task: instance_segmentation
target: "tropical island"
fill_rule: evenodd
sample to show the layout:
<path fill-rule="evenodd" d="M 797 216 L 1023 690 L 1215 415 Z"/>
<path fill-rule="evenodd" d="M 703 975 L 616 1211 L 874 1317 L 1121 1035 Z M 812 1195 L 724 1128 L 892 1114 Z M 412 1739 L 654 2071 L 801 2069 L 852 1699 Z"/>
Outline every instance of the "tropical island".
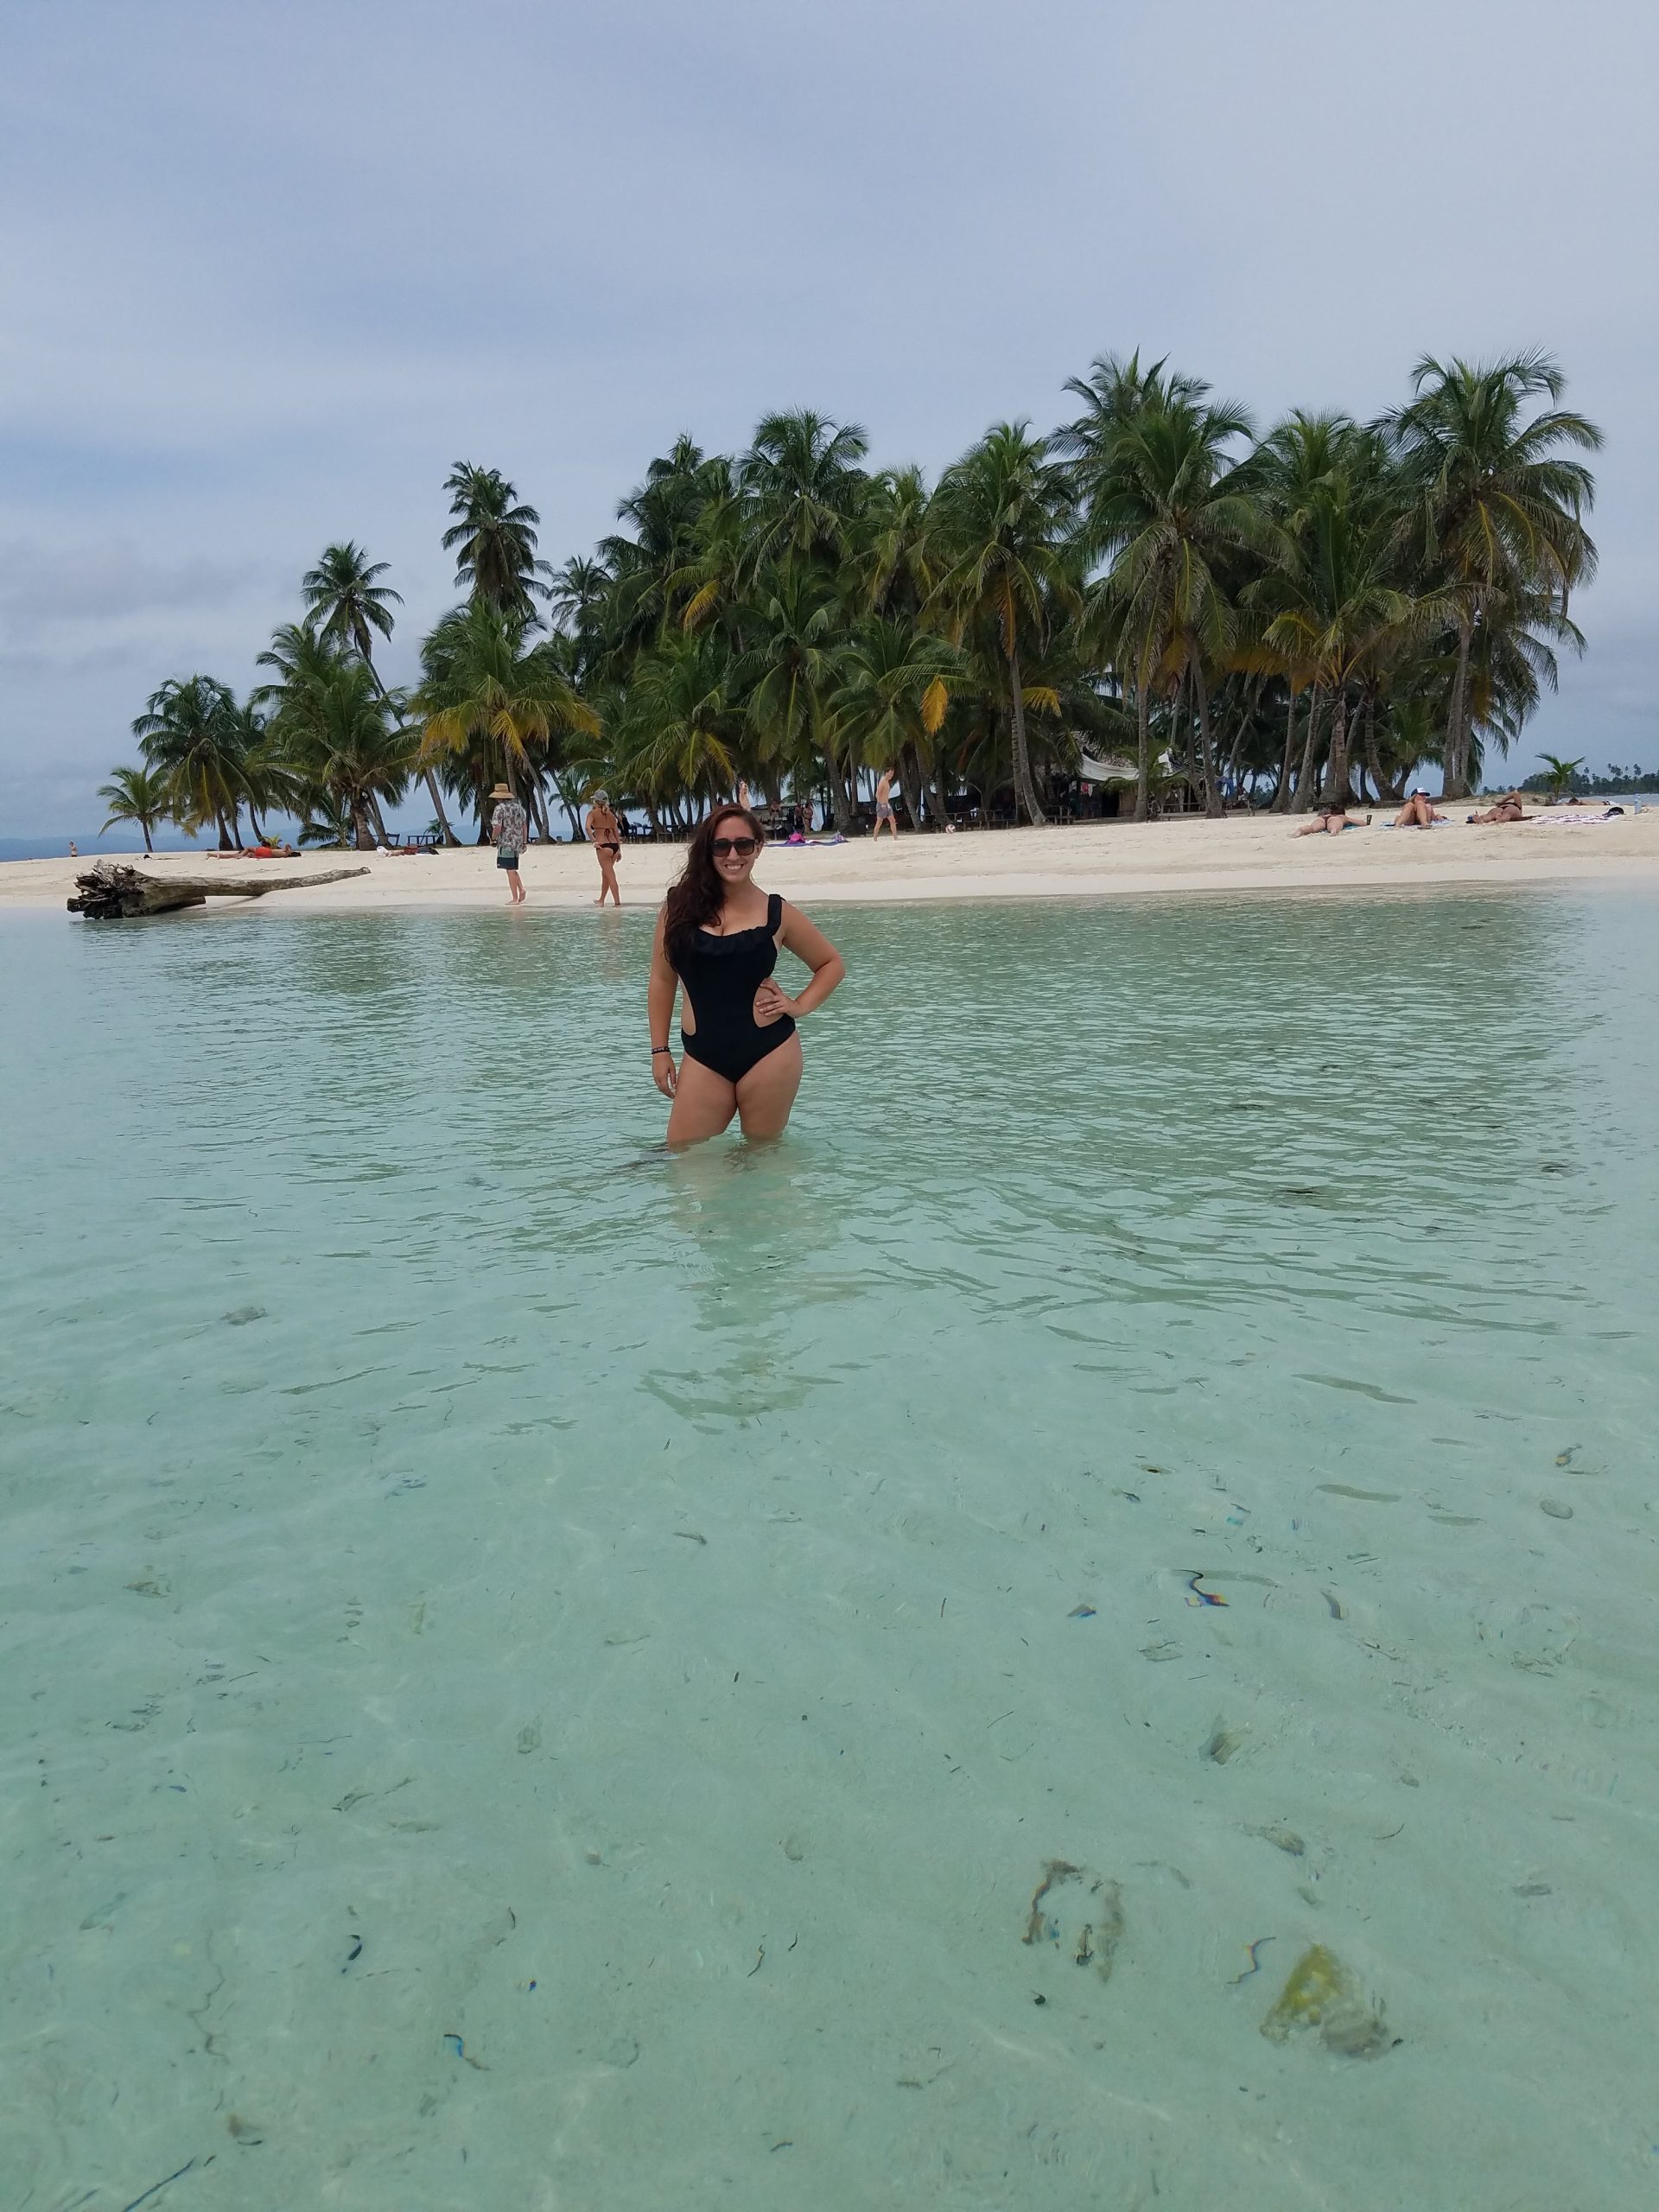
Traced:
<path fill-rule="evenodd" d="M 293 816 L 302 844 L 372 849 L 388 842 L 386 811 L 425 787 L 435 842 L 481 839 L 491 786 L 505 779 L 550 842 L 557 809 L 576 840 L 585 800 L 599 786 L 658 837 L 683 836 L 708 804 L 746 783 L 772 808 L 806 797 L 842 834 L 860 827 L 861 780 L 894 768 L 908 829 L 1046 823 L 1078 814 L 1309 810 L 1316 805 L 1395 802 L 1429 766 L 1457 800 L 1510 747 L 1582 637 L 1569 609 L 1597 561 L 1588 528 L 1597 426 L 1565 406 L 1562 370 L 1537 352 L 1485 365 L 1421 359 L 1400 406 L 1374 421 L 1299 410 L 1260 431 L 1249 411 L 1166 363 L 1104 355 L 1066 385 L 1071 416 L 1046 435 L 1020 422 L 997 424 L 930 486 L 917 467 L 869 468 L 866 432 L 804 410 L 766 416 L 741 454 L 709 454 L 684 436 L 618 505 L 619 531 L 557 569 L 540 556 L 540 517 L 499 470 L 461 462 L 446 480 L 459 601 L 421 641 L 419 683 L 390 687 L 375 660 L 403 604 L 387 569 L 354 540 L 327 546 L 244 689 L 203 672 L 162 681 L 133 724 L 141 757 L 101 787 L 113 823 L 217 832 L 221 848 L 264 840 L 270 817 Z"/>

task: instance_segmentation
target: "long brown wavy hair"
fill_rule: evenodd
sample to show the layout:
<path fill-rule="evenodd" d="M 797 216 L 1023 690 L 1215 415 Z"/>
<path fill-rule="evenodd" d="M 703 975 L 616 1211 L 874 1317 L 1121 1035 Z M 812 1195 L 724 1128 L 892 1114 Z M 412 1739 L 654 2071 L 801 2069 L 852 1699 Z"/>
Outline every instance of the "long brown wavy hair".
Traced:
<path fill-rule="evenodd" d="M 717 808 L 695 830 L 689 842 L 683 871 L 667 893 L 664 913 L 664 944 L 671 964 L 677 969 L 680 952 L 696 929 L 706 927 L 721 914 L 725 897 L 725 886 L 715 866 L 711 847 L 722 823 L 739 820 L 760 848 L 766 842 L 764 828 L 755 813 L 732 802 Z"/>

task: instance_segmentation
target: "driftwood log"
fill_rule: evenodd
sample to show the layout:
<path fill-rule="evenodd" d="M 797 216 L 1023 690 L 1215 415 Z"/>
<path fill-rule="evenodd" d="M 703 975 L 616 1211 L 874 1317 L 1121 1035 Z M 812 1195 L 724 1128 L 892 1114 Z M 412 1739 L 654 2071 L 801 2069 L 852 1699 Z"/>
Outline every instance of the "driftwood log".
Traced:
<path fill-rule="evenodd" d="M 159 877 L 143 874 L 137 868 L 102 860 L 76 878 L 78 895 L 67 900 L 68 910 L 94 919 L 130 918 L 204 904 L 209 897 L 257 898 L 270 892 L 326 884 L 370 873 L 365 867 L 336 868 L 308 874 L 261 874 L 251 878 L 223 874 Z"/>

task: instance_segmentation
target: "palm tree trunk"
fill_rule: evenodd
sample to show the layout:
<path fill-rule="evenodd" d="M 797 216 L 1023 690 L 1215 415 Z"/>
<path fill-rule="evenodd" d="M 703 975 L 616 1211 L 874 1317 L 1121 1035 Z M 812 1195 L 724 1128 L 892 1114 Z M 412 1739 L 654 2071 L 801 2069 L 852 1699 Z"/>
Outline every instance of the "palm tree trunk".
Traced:
<path fill-rule="evenodd" d="M 1334 691 L 1332 707 L 1333 716 L 1328 776 L 1326 779 L 1325 798 L 1333 805 L 1345 804 L 1350 797 L 1347 732 L 1347 700 L 1345 685 L 1338 683 Z"/>
<path fill-rule="evenodd" d="M 423 779 L 435 808 L 435 811 L 444 843 L 450 847 L 457 847 L 460 842 L 450 824 L 443 804 L 440 788 L 434 769 L 429 765 L 423 772 Z"/>
<path fill-rule="evenodd" d="M 901 778 L 901 798 L 913 830 L 919 832 L 923 826 L 922 798 L 923 781 L 918 752 L 915 745 L 907 743 L 899 748 L 899 763 Z"/>
<path fill-rule="evenodd" d="M 445 845 L 457 847 L 460 842 L 449 823 L 434 770 L 429 764 L 423 772 Z M 383 701 L 390 703 L 390 695 L 363 640 L 358 639 L 358 648 Z M 399 715 L 397 720 L 400 734 L 405 732 L 407 726 Z"/>
<path fill-rule="evenodd" d="M 1317 744 L 1321 694 L 1316 686 L 1311 695 L 1309 715 L 1301 761 L 1289 810 L 1298 815 L 1310 810 L 1316 793 L 1313 769 Z"/>
<path fill-rule="evenodd" d="M 1200 741 L 1200 759 L 1205 792 L 1205 812 L 1209 818 L 1221 818 L 1224 813 L 1219 790 L 1210 716 L 1208 689 L 1195 651 L 1189 648 L 1189 663 L 1197 704 Z"/>
<path fill-rule="evenodd" d="M 362 794 L 353 791 L 349 801 L 353 822 L 355 848 L 359 851 L 373 851 L 376 842 Z"/>
<path fill-rule="evenodd" d="M 371 792 L 368 796 L 368 806 L 379 844 L 388 845 L 391 842 L 377 794 Z"/>
<path fill-rule="evenodd" d="M 1137 782 L 1133 818 L 1136 823 L 1146 823 L 1149 813 L 1150 742 L 1148 688 L 1143 677 L 1138 677 L 1135 683 L 1137 728 Z"/>
<path fill-rule="evenodd" d="M 849 785 L 847 775 L 832 744 L 826 739 L 822 744 L 822 751 L 827 766 L 833 827 L 844 836 L 852 834 L 856 823 L 856 802 Z"/>
<path fill-rule="evenodd" d="M 1290 689 L 1284 747 L 1278 784 L 1269 811 L 1283 813 L 1288 810 L 1291 793 L 1291 771 L 1297 693 L 1294 684 Z"/>
<path fill-rule="evenodd" d="M 1010 639 L 1007 651 L 1012 718 L 1014 779 L 1017 804 L 1023 804 L 1033 826 L 1046 826 L 1047 818 L 1039 801 L 1031 772 L 1024 713 L 1021 679 L 1016 644 Z"/>
<path fill-rule="evenodd" d="M 141 818 L 140 825 L 144 842 L 145 856 L 151 856 L 153 853 L 149 821 Z"/>
<path fill-rule="evenodd" d="M 945 808 L 939 779 L 938 747 L 936 743 L 925 744 L 918 740 L 912 742 L 911 752 L 916 765 L 918 797 L 925 810 L 925 818 L 918 826 L 937 830 L 942 830 L 948 817 Z"/>
<path fill-rule="evenodd" d="M 1364 749 L 1366 766 L 1379 800 L 1388 797 L 1385 781 L 1382 772 L 1377 748 L 1376 729 L 1376 699 L 1374 694 L 1367 700 Z"/>
<path fill-rule="evenodd" d="M 1444 796 L 1449 798 L 1466 798 L 1466 715 L 1472 628 L 1472 620 L 1466 616 L 1460 620 L 1459 652 L 1443 769 Z"/>
<path fill-rule="evenodd" d="M 1230 748 L 1223 779 L 1224 785 L 1230 789 L 1236 789 L 1239 758 L 1249 727 L 1248 711 L 1241 720 Z"/>
<path fill-rule="evenodd" d="M 587 841 L 582 818 L 580 800 L 573 797 L 570 787 L 563 775 L 556 768 L 550 766 L 549 771 L 560 804 L 566 814 L 571 828 L 571 842 L 577 844 Z"/>

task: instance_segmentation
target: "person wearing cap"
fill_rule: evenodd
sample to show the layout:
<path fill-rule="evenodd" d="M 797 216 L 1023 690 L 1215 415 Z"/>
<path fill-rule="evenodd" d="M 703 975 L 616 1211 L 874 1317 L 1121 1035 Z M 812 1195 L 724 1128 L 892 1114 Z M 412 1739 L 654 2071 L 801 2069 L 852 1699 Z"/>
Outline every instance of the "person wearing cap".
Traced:
<path fill-rule="evenodd" d="M 621 905 L 615 866 L 621 850 L 620 823 L 608 799 L 607 791 L 602 788 L 595 791 L 585 823 L 586 834 L 594 848 L 601 873 L 601 888 L 597 903 L 603 907 L 607 893 L 618 908 Z"/>
<path fill-rule="evenodd" d="M 1393 824 L 1394 828 L 1418 827 L 1429 828 L 1446 820 L 1445 817 L 1437 812 L 1426 791 L 1418 786 L 1411 791 Z"/>
<path fill-rule="evenodd" d="M 526 896 L 519 872 L 519 861 L 528 841 L 528 823 L 525 810 L 504 781 L 493 788 L 490 797 L 495 801 L 488 832 L 496 849 L 498 868 L 506 873 L 512 904 L 524 903 Z"/>

